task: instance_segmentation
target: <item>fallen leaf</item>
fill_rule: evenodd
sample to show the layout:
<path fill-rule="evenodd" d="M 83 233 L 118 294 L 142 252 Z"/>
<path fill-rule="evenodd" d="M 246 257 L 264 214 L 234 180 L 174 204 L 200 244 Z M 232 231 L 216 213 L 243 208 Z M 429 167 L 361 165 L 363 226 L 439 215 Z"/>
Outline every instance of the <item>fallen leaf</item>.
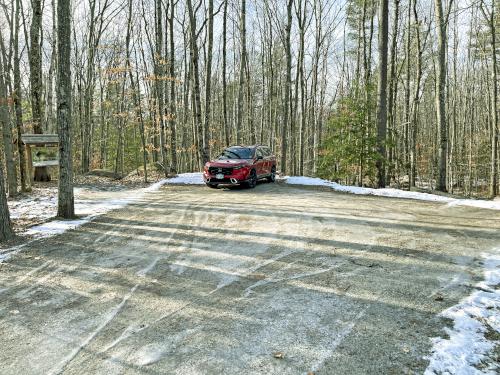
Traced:
<path fill-rule="evenodd" d="M 274 358 L 280 359 L 284 359 L 284 353 L 282 352 L 274 352 L 273 354 Z"/>
<path fill-rule="evenodd" d="M 444 299 L 443 295 L 439 293 L 435 295 L 434 300 L 437 301 L 443 301 Z"/>

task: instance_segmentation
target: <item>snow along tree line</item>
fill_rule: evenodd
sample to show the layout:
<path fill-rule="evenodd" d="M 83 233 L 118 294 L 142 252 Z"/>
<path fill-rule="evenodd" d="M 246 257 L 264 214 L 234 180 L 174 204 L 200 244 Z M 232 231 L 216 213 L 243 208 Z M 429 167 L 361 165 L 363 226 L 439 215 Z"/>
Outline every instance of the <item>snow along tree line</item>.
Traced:
<path fill-rule="evenodd" d="M 0 175 L 0 219 L 7 224 L 5 194 L 12 196 L 29 189 L 31 177 L 27 175 L 20 133 L 58 133 L 72 150 L 60 153 L 66 167 L 61 169 L 62 186 L 70 186 L 72 173 L 86 173 L 93 169 L 108 169 L 121 176 L 140 168 L 146 181 L 151 164 L 167 173 L 199 170 L 205 161 L 229 144 L 267 143 L 279 157 L 281 172 L 293 175 L 316 175 L 348 184 L 382 186 L 390 184 L 404 188 L 421 187 L 480 196 L 495 196 L 498 192 L 498 76 L 499 0 L 185 0 L 86 0 L 80 1 L 0 0 L 0 120 L 3 136 Z M 68 3 L 71 19 L 60 13 L 59 3 Z M 61 64 L 71 65 L 71 75 L 61 71 Z M 67 199 L 73 199 L 69 189 L 65 188 Z"/>

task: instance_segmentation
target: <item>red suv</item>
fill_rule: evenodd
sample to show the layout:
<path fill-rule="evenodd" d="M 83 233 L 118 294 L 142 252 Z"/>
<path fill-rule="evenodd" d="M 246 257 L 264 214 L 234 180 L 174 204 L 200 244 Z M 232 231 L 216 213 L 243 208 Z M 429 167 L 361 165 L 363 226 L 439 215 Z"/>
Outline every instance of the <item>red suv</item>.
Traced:
<path fill-rule="evenodd" d="M 268 147 L 264 146 L 256 145 L 254 146 L 234 146 L 227 148 L 215 159 L 205 164 L 203 176 L 206 185 L 212 188 L 216 188 L 220 185 L 244 185 L 250 188 L 255 187 L 258 180 L 266 178 L 270 182 L 274 182 L 276 174 L 276 158 Z"/>

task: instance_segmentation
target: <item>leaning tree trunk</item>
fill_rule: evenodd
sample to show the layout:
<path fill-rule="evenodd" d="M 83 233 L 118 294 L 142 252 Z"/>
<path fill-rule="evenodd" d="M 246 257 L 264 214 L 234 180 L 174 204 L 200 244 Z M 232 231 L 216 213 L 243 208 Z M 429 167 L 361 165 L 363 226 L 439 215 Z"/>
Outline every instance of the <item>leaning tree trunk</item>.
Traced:
<path fill-rule="evenodd" d="M 57 19 L 58 23 L 57 28 L 58 61 L 57 66 L 57 122 L 59 137 L 59 180 L 58 203 L 58 216 L 69 219 L 75 217 L 74 206 L 73 177 L 72 154 L 71 129 L 72 114 L 71 113 L 71 100 L 72 96 L 71 87 L 71 65 L 70 61 L 71 47 L 71 23 L 70 0 L 58 0 L 58 4 Z"/>

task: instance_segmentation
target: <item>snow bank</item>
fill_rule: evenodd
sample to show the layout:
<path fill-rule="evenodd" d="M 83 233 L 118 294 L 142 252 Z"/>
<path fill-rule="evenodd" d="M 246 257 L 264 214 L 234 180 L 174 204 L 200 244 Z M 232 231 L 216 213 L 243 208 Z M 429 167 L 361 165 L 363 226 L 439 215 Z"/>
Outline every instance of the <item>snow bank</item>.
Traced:
<path fill-rule="evenodd" d="M 453 321 L 453 329 L 444 329 L 449 336 L 449 339 L 433 338 L 433 347 L 429 365 L 424 375 L 441 374 L 496 374 L 500 368 L 500 364 L 496 363 L 494 359 L 488 358 L 488 354 L 500 343 L 486 339 L 485 334 L 489 331 L 500 333 L 500 317 L 498 313 L 500 306 L 500 292 L 498 288 L 500 281 L 500 247 L 494 254 L 484 255 L 485 280 L 476 285 L 476 291 L 456 305 L 444 311 L 440 315 Z M 486 369 L 480 370 L 474 366 L 482 362 L 489 363 Z"/>
<path fill-rule="evenodd" d="M 183 184 L 198 185 L 202 185 L 204 184 L 203 177 L 202 173 L 182 173 L 184 174 L 180 174 L 175 177 L 169 179 L 163 180 L 165 184 Z"/>
<path fill-rule="evenodd" d="M 432 194 L 394 189 L 390 188 L 378 189 L 350 186 L 343 185 L 318 178 L 296 176 L 292 177 L 287 176 L 282 178 L 286 180 L 287 184 L 297 185 L 318 186 L 324 186 L 329 187 L 336 191 L 360 195 L 370 195 L 397 198 L 421 200 L 426 201 L 447 203 L 450 206 L 460 205 L 481 208 L 500 210 L 500 200 L 486 201 L 488 200 L 459 199 Z"/>

